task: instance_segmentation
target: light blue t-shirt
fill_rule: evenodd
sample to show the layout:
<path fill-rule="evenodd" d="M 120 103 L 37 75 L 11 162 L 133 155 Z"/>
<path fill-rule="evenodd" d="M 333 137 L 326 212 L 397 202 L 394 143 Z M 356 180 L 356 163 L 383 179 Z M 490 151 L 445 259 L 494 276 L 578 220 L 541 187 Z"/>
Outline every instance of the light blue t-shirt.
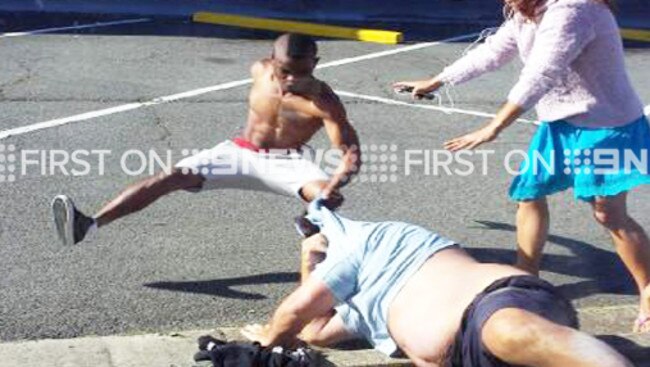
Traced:
<path fill-rule="evenodd" d="M 388 355 L 394 354 L 398 349 L 388 332 L 388 309 L 392 300 L 410 277 L 436 252 L 456 244 L 452 241 L 418 226 L 400 222 L 365 222 L 349 220 L 331 211 L 322 205 L 321 201 L 316 200 L 309 205 L 307 218 L 319 228 L 328 241 L 327 259 L 317 265 L 313 275 L 324 282 L 338 300 L 337 310 L 349 331 L 364 337 L 378 350 Z"/>

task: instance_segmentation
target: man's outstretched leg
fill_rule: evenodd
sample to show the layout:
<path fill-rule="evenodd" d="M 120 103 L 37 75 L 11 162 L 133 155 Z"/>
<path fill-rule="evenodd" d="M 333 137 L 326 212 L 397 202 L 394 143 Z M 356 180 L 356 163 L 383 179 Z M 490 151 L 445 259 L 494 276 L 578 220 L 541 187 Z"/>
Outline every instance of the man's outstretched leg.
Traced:
<path fill-rule="evenodd" d="M 505 308 L 494 313 L 486 322 L 481 333 L 482 342 L 493 356 L 510 365 L 516 365 L 538 367 L 631 367 L 634 366 L 615 350 L 603 342 L 591 336 L 566 326 L 559 325 L 528 311 L 515 308 Z"/>
<path fill-rule="evenodd" d="M 140 181 L 128 187 L 106 205 L 93 217 L 87 216 L 77 209 L 69 197 L 62 195 L 55 197 L 52 203 L 52 207 L 56 228 L 60 239 L 66 245 L 76 244 L 82 240 L 91 229 L 103 226 L 117 219 L 142 209 L 161 197 L 176 190 L 198 188 L 202 185 L 204 178 L 197 174 L 189 173 L 185 174 L 177 168 L 168 173 L 164 172 Z"/>

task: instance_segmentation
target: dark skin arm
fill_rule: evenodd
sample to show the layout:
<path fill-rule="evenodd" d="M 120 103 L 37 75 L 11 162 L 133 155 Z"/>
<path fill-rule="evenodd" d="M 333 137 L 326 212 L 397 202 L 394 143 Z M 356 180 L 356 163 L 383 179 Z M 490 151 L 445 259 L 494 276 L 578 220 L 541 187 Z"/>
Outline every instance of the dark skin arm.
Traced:
<path fill-rule="evenodd" d="M 323 192 L 324 196 L 327 197 L 341 187 L 348 183 L 351 178 L 360 170 L 361 162 L 361 156 L 358 136 L 356 131 L 349 122 L 345 109 L 339 98 L 330 87 L 322 83 L 323 85 L 319 94 L 319 98 L 314 102 L 321 112 L 321 116 L 327 134 L 333 147 L 341 150 L 343 154 L 341 161 L 325 190 Z"/>

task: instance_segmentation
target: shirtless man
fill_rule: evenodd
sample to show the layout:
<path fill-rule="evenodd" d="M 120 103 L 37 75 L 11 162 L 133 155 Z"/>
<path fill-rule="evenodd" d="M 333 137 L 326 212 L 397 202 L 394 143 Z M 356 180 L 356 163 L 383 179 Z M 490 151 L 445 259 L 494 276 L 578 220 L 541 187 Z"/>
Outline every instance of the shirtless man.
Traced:
<path fill-rule="evenodd" d="M 251 68 L 253 83 L 250 93 L 247 126 L 243 135 L 182 160 L 169 172 L 164 172 L 131 185 L 106 205 L 93 217 L 88 217 L 76 209 L 71 199 L 63 194 L 55 197 L 52 203 L 54 218 L 59 237 L 65 245 L 79 243 L 90 231 L 144 208 L 162 196 L 181 189 L 191 191 L 214 188 L 234 188 L 267 191 L 299 198 L 308 202 L 320 195 L 327 197 L 329 207 L 339 207 L 343 199 L 338 190 L 358 171 L 360 162 L 357 134 L 348 121 L 344 107 L 331 88 L 312 74 L 318 61 L 316 44 L 310 37 L 293 34 L 284 34 L 275 41 L 271 58 L 258 61 Z M 303 156 L 303 146 L 323 126 L 334 147 L 342 153 L 341 161 L 331 178 L 315 164 Z"/>
<path fill-rule="evenodd" d="M 512 266 L 478 263 L 454 242 L 416 226 L 398 222 L 361 222 L 349 220 L 332 212 L 317 200 L 310 204 L 308 217 L 321 231 L 303 242 L 303 284 L 282 302 L 267 325 L 250 325 L 241 330 L 245 336 L 266 346 L 292 346 L 299 338 L 311 344 L 326 346 L 354 337 L 364 337 L 380 351 L 392 356 L 400 349 L 418 366 L 493 367 L 500 366 L 616 367 L 632 366 L 626 359 L 606 344 L 577 330 L 576 313 L 571 304 L 558 294 L 552 285 Z"/>

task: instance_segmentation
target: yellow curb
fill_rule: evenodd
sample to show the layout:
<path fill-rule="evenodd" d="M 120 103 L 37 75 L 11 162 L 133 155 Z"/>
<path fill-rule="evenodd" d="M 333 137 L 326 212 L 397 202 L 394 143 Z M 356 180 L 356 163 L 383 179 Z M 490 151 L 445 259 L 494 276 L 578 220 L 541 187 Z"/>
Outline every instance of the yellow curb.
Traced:
<path fill-rule="evenodd" d="M 650 42 L 650 30 L 632 29 L 625 29 L 620 29 L 621 36 L 622 34 L 623 39 L 630 40 L 646 42 Z"/>
<path fill-rule="evenodd" d="M 403 37 L 401 32 L 370 29 L 364 29 L 344 27 L 302 22 L 242 16 L 222 13 L 198 12 L 192 15 L 194 22 L 206 23 L 266 30 L 282 32 L 292 32 L 316 36 L 335 38 L 349 39 L 361 41 L 388 44 L 396 44 L 401 42 Z"/>

